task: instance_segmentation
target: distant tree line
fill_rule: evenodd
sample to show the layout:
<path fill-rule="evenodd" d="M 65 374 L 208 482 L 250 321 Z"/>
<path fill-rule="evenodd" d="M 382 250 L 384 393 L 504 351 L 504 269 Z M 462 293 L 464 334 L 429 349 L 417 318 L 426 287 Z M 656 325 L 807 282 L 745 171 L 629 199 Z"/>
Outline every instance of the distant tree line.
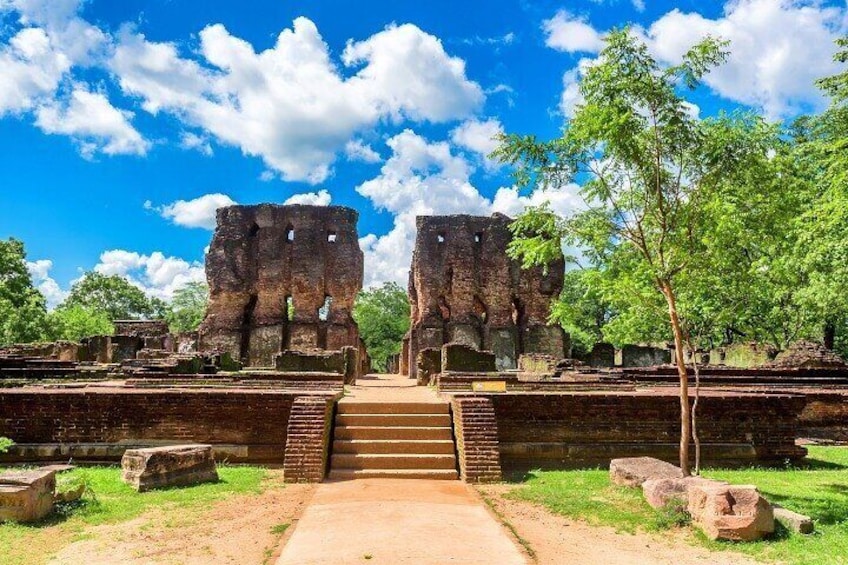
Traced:
<path fill-rule="evenodd" d="M 45 341 L 66 340 L 76 341 L 84 337 L 112 334 L 115 320 L 152 319 L 166 319 L 173 333 L 197 329 L 205 314 L 208 290 L 204 282 L 191 282 L 176 290 L 169 302 L 148 295 L 120 275 L 105 275 L 94 271 L 86 273 L 73 284 L 66 299 L 53 310 L 48 312 L 45 298 L 34 286 L 26 265 L 26 256 L 23 243 L 13 238 L 0 241 L 0 345 Z"/>

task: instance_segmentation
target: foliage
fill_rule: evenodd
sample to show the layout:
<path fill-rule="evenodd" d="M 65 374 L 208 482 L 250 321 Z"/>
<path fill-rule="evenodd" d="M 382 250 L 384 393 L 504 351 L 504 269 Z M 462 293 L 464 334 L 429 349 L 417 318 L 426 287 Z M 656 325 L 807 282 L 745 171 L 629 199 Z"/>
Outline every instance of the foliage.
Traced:
<path fill-rule="evenodd" d="M 5 453 L 14 445 L 14 441 L 6 437 L 0 436 L 0 454 Z"/>
<path fill-rule="evenodd" d="M 112 335 L 114 331 L 114 326 L 105 312 L 77 304 L 75 305 L 63 305 L 48 314 L 49 337 L 53 340 L 61 340 L 78 341 L 86 337 L 101 335 Z"/>
<path fill-rule="evenodd" d="M 205 315 L 208 297 L 208 286 L 203 282 L 190 282 L 175 291 L 172 300 L 165 317 L 172 332 L 187 332 L 197 330 Z"/>
<path fill-rule="evenodd" d="M 360 335 L 366 346 L 376 371 L 385 371 L 388 357 L 401 351 L 402 340 L 409 328 L 410 308 L 406 292 L 394 282 L 386 282 L 381 286 L 364 290 L 357 297 L 353 311 L 353 316 L 358 325 Z"/>
<path fill-rule="evenodd" d="M 0 240 L 0 345 L 6 344 L 37 341 L 44 338 L 46 333 L 46 300 L 33 285 L 31 276 L 27 268 L 25 251 L 23 243 L 13 238 L 6 240 Z"/>
<path fill-rule="evenodd" d="M 811 516 L 815 522 L 816 532 L 813 536 L 783 531 L 768 540 L 744 544 L 710 541 L 693 530 L 686 535 L 689 542 L 701 544 L 713 550 L 739 551 L 766 562 L 780 562 L 792 565 L 837 564 L 848 552 L 848 490 L 845 486 L 848 472 L 848 447 L 809 447 L 809 457 L 799 465 L 776 468 L 752 468 L 732 470 L 706 469 L 703 475 L 737 484 L 755 484 L 767 499 L 794 511 Z M 640 489 L 616 486 L 610 482 L 608 470 L 535 471 L 522 488 L 515 489 L 506 496 L 541 504 L 555 513 L 596 525 L 605 525 L 629 532 L 642 530 L 655 531 L 678 527 L 682 517 L 672 512 L 652 509 L 645 501 Z"/>
<path fill-rule="evenodd" d="M 87 273 L 73 285 L 67 298 L 59 307 L 81 306 L 88 309 L 105 313 L 110 321 L 151 318 L 162 313 L 163 301 L 153 301 L 145 295 L 143 291 L 130 283 L 127 279 L 118 275 L 105 275 L 93 271 Z"/>

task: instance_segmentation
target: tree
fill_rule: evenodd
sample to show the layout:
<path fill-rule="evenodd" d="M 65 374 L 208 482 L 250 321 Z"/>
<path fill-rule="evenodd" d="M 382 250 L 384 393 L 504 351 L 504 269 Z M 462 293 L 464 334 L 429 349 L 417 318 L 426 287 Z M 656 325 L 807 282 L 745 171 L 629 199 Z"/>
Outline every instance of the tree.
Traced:
<path fill-rule="evenodd" d="M 172 332 L 184 332 L 193 331 L 197 329 L 205 316 L 208 298 L 208 286 L 203 282 L 190 282 L 175 291 L 172 300 L 165 318 L 168 322 Z"/>
<path fill-rule="evenodd" d="M 37 341 L 43 339 L 46 333 L 46 302 L 43 296 L 33 285 L 31 276 L 27 268 L 25 251 L 23 243 L 13 238 L 6 240 L 0 240 L 0 344 Z"/>
<path fill-rule="evenodd" d="M 358 325 L 360 335 L 366 346 L 374 367 L 377 371 L 386 371 L 388 357 L 401 351 L 402 340 L 409 328 L 410 309 L 407 294 L 400 286 L 393 282 L 386 282 L 382 286 L 363 290 L 358 296 L 354 305 L 353 316 Z"/>
<path fill-rule="evenodd" d="M 505 135 L 494 156 L 516 167 L 515 178 L 520 187 L 536 186 L 545 189 L 558 189 L 578 179 L 587 208 L 561 223 L 552 233 L 564 236 L 570 244 L 586 249 L 588 254 L 629 275 L 620 279 L 619 288 L 636 296 L 648 289 L 663 300 L 673 340 L 680 387 L 680 466 L 686 476 L 690 473 L 689 444 L 692 435 L 688 373 L 683 350 L 688 338 L 678 307 L 678 287 L 687 285 L 686 271 L 699 251 L 697 227 L 706 190 L 724 173 L 723 155 L 705 139 L 706 132 L 678 92 L 679 84 L 694 90 L 703 75 L 726 58 L 722 42 L 708 37 L 687 51 L 679 65 L 663 69 L 650 54 L 646 45 L 625 29 L 610 31 L 598 61 L 587 69 L 579 87 L 583 100 L 559 139 L 542 143 L 532 136 Z M 539 209 L 529 209 L 515 227 L 516 238 L 508 251 L 526 266 L 538 264 L 546 255 L 537 239 L 538 231 L 530 219 L 541 214 Z M 543 227 L 552 225 L 542 209 Z M 559 239 L 547 237 L 547 246 L 558 244 Z"/>
<path fill-rule="evenodd" d="M 118 275 L 104 275 L 93 271 L 87 273 L 73 285 L 67 298 L 59 307 L 81 306 L 88 309 L 105 313 L 110 321 L 130 319 L 139 319 L 150 318 L 162 312 L 157 312 L 157 306 L 146 296 L 142 290 L 134 286 L 126 279 Z"/>
<path fill-rule="evenodd" d="M 100 335 L 113 335 L 114 327 L 107 314 L 103 311 L 77 304 L 62 306 L 48 314 L 48 323 L 50 330 L 50 339 L 57 340 L 79 341 L 83 338 Z"/>

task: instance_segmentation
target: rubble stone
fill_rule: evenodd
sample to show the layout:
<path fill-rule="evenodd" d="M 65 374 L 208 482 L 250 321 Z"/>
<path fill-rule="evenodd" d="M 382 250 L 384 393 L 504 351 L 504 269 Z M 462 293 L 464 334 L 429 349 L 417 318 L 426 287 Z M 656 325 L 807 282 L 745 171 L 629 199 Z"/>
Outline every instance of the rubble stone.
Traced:
<path fill-rule="evenodd" d="M 651 457 L 613 458 L 610 463 L 610 478 L 613 483 L 624 486 L 639 487 L 648 479 L 683 478 L 682 471 L 677 467 L 664 461 Z"/>
<path fill-rule="evenodd" d="M 688 490 L 694 486 L 720 486 L 727 483 L 699 477 L 648 479 L 642 483 L 643 494 L 649 505 L 657 509 L 665 507 L 671 504 L 679 504 L 679 510 L 686 510 L 688 503 Z"/>
<path fill-rule="evenodd" d="M 718 486 L 704 485 L 694 485 L 688 492 L 688 510 L 693 520 L 709 538 L 714 540 L 755 541 L 774 531 L 774 513 L 771 504 L 763 498 L 754 486 L 746 485 L 740 486 L 722 485 Z"/>
<path fill-rule="evenodd" d="M 795 532 L 803 534 L 811 534 L 814 530 L 814 525 L 813 520 L 809 517 L 784 508 L 780 505 L 774 504 L 773 506 L 774 518 L 786 527 Z"/>
<path fill-rule="evenodd" d="M 53 499 L 55 488 L 55 471 L 51 470 L 35 469 L 37 470 L 7 472 L 0 475 L 0 521 L 32 522 L 37 521 L 50 514 L 53 508 Z"/>
<path fill-rule="evenodd" d="M 450 343 L 442 346 L 441 361 L 441 370 L 443 373 L 447 371 L 468 372 L 494 372 L 496 369 L 495 354 L 488 351 L 479 351 L 470 346 L 458 343 Z"/>
<path fill-rule="evenodd" d="M 121 462 L 122 468 L 122 480 L 140 492 L 156 488 L 191 485 L 200 483 L 217 481 L 218 477 L 211 445 L 197 444 L 187 444 L 152 448 L 130 449 L 125 452 Z"/>

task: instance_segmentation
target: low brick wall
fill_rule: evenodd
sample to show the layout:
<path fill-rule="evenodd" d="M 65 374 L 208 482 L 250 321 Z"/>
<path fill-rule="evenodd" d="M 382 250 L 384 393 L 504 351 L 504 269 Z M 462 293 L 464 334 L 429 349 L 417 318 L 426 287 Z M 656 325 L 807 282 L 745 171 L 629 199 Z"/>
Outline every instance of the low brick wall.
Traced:
<path fill-rule="evenodd" d="M 599 465 L 606 466 L 613 457 L 652 456 L 676 462 L 679 436 L 679 403 L 674 391 L 661 391 L 573 393 L 522 393 L 458 395 L 455 403 L 462 398 L 489 398 L 495 413 L 501 464 L 505 473 L 522 472 L 534 468 L 562 468 Z M 804 398 L 790 395 L 768 395 L 704 392 L 699 403 L 699 430 L 702 447 L 702 459 L 705 464 L 735 465 L 749 463 L 776 463 L 803 457 L 805 450 L 796 446 L 794 441 L 798 434 L 798 415 L 804 407 Z"/>
<path fill-rule="evenodd" d="M 283 463 L 290 414 L 293 404 L 304 393 L 267 390 L 142 390 L 122 388 L 89 388 L 74 389 L 39 389 L 35 388 L 0 390 L 0 435 L 12 438 L 18 445 L 5 455 L 0 457 L 0 461 L 35 461 L 73 459 L 92 461 L 118 461 L 126 448 L 178 443 L 212 443 L 217 458 L 234 462 Z M 317 395 L 323 399 L 334 398 L 334 394 Z"/>
<path fill-rule="evenodd" d="M 296 399 L 293 405 L 289 421 L 284 464 L 284 478 L 287 483 L 304 483 L 321 482 L 326 474 L 330 439 L 331 437 L 335 398 L 309 397 L 302 396 Z"/>
<path fill-rule="evenodd" d="M 480 483 L 497 482 L 501 480 L 501 467 L 499 457 L 497 424 L 491 399 L 483 397 L 457 397 L 452 400 L 453 424 L 460 469 L 460 477 L 467 482 Z"/>

